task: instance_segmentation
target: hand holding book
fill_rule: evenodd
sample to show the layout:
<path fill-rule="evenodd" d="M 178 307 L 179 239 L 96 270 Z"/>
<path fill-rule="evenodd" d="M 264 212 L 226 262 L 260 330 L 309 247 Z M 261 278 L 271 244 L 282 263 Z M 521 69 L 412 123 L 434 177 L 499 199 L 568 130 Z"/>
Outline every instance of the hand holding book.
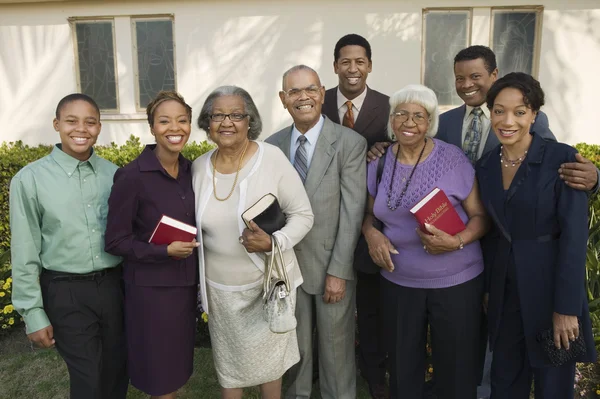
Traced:
<path fill-rule="evenodd" d="M 428 233 L 424 233 L 420 228 L 416 228 L 416 232 L 419 236 L 424 246 L 424 250 L 430 254 L 439 254 L 453 251 L 459 248 L 460 242 L 459 238 L 455 235 L 451 235 L 433 226 L 426 223 L 425 227 Z"/>
<path fill-rule="evenodd" d="M 199 244 L 195 239 L 191 242 L 175 241 L 168 245 L 167 250 L 168 255 L 177 259 L 187 258 L 189 256 L 193 253 L 194 249 L 198 247 Z"/>
<path fill-rule="evenodd" d="M 242 235 L 239 239 L 240 242 L 245 248 L 248 253 L 261 252 L 267 252 L 271 251 L 272 247 L 271 241 L 273 238 L 263 230 L 252 220 L 247 223 L 249 228 L 244 229 Z"/>

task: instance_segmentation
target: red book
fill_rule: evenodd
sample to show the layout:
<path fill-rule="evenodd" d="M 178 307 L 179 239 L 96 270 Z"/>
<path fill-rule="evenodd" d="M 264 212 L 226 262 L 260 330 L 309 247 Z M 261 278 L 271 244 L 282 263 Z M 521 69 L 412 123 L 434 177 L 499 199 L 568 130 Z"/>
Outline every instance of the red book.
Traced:
<path fill-rule="evenodd" d="M 149 240 L 149 242 L 158 245 L 170 244 L 175 241 L 191 242 L 196 238 L 197 232 L 197 228 L 190 225 L 164 215 L 159 221 L 154 231 Z"/>
<path fill-rule="evenodd" d="M 429 233 L 424 226 L 427 223 L 451 235 L 454 235 L 466 229 L 466 226 L 460 218 L 456 210 L 449 200 L 444 191 L 436 187 L 426 196 L 413 207 L 410 211 L 421 226 L 422 231 Z"/>

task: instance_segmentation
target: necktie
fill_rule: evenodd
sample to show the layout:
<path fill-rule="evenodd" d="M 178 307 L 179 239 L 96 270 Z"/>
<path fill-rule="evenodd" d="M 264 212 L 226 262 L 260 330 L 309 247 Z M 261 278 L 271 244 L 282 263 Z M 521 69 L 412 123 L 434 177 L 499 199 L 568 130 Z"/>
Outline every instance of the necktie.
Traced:
<path fill-rule="evenodd" d="M 294 159 L 294 166 L 300 176 L 303 183 L 305 182 L 307 174 L 308 169 L 307 162 L 307 153 L 305 145 L 307 139 L 304 135 L 300 135 L 298 139 L 299 145 L 296 151 Z"/>
<path fill-rule="evenodd" d="M 473 118 L 469 127 L 466 134 L 465 139 L 463 143 L 463 150 L 465 154 L 470 159 L 472 163 L 476 162 L 478 158 L 478 153 L 481 140 L 482 132 L 482 125 L 481 116 L 483 112 L 480 107 L 477 107 L 472 109 Z"/>
<path fill-rule="evenodd" d="M 353 129 L 354 125 L 354 117 L 352 107 L 353 106 L 351 101 L 346 101 L 347 111 L 344 116 L 343 121 L 343 126 Z"/>

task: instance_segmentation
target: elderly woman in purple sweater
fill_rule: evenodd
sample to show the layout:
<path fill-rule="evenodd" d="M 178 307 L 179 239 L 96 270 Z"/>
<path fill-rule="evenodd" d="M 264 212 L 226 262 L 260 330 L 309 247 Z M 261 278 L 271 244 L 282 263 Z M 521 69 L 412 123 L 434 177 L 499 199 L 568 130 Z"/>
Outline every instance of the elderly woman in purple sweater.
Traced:
<path fill-rule="evenodd" d="M 487 230 L 489 224 L 481 201 L 473 167 L 460 148 L 431 137 L 437 130 L 439 114 L 437 99 L 433 91 L 421 85 L 409 85 L 390 97 L 390 115 L 388 129 L 396 141 L 386 155 L 380 179 L 378 175 L 378 162 L 371 162 L 368 167 L 368 185 L 369 197 L 363 230 L 373 260 L 381 267 L 382 285 L 381 294 L 386 335 L 386 345 L 390 363 L 390 398 L 421 399 L 425 365 L 425 350 L 428 326 L 430 326 L 437 395 L 438 399 L 471 399 L 476 397 L 476 371 L 483 289 L 483 260 L 479 240 Z M 465 230 L 453 236 L 427 224 L 430 234 L 422 233 L 409 210 L 436 186 L 444 191 L 466 226 Z M 372 225 L 375 217 L 384 224 L 381 232 Z"/>

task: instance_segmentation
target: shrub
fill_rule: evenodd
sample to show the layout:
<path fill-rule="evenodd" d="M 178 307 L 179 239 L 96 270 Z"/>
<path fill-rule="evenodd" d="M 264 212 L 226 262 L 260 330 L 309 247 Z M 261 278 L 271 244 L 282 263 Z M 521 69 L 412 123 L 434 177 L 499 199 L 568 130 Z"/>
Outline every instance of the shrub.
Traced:
<path fill-rule="evenodd" d="M 22 324 L 22 319 L 12 306 L 11 297 L 12 280 L 11 275 L 11 267 L 9 262 L 10 252 L 9 200 L 9 188 L 12 177 L 22 168 L 28 164 L 50 153 L 53 147 L 49 145 L 41 145 L 33 147 L 24 144 L 20 141 L 5 143 L 0 144 L 0 334 Z M 119 166 L 123 166 L 135 159 L 142 151 L 144 147 L 138 138 L 132 135 L 124 145 L 119 146 L 113 143 L 106 146 L 96 146 L 95 150 L 98 155 L 114 163 Z M 211 149 L 213 145 L 207 142 L 188 142 L 182 153 L 186 158 L 193 160 Z"/>

